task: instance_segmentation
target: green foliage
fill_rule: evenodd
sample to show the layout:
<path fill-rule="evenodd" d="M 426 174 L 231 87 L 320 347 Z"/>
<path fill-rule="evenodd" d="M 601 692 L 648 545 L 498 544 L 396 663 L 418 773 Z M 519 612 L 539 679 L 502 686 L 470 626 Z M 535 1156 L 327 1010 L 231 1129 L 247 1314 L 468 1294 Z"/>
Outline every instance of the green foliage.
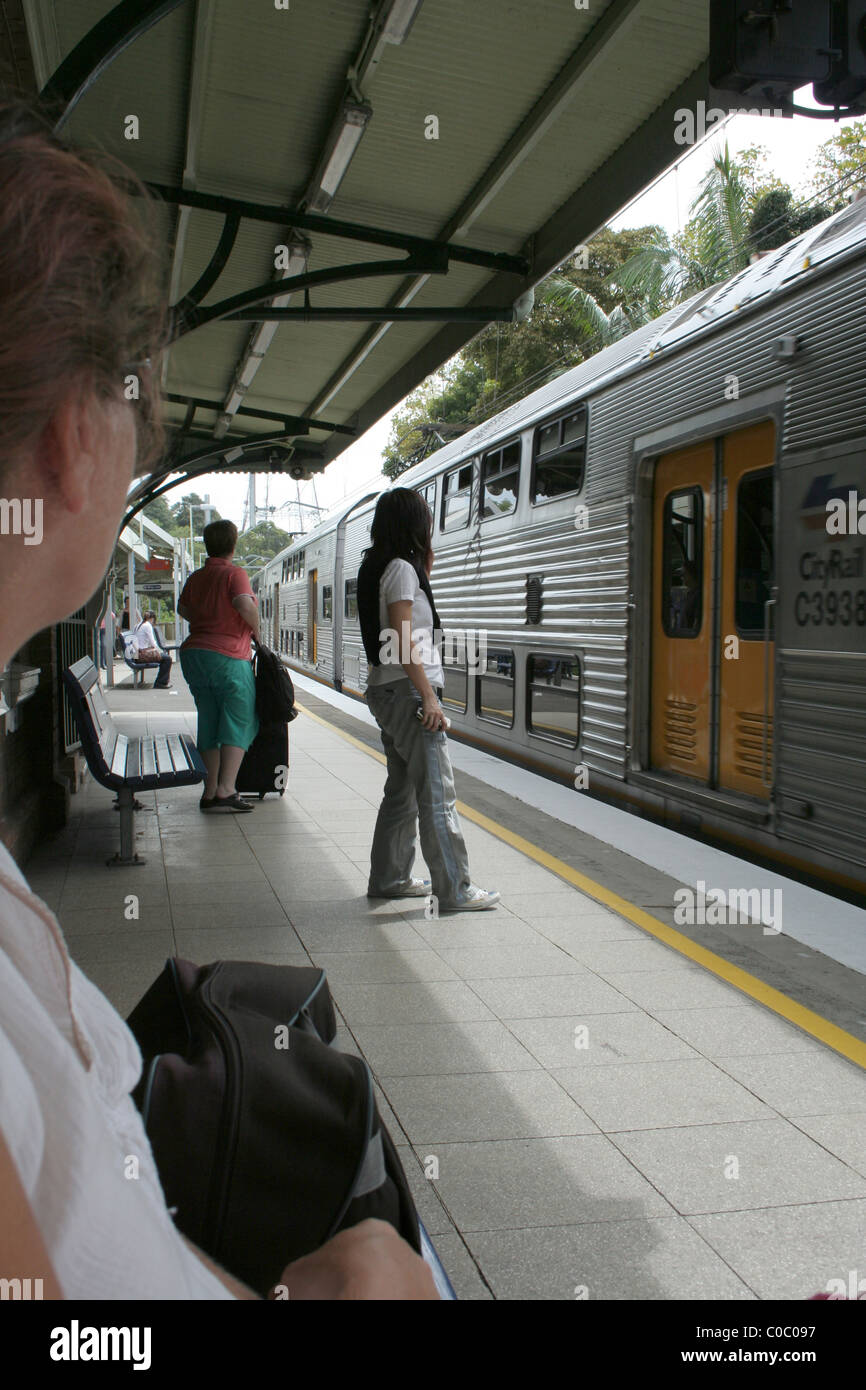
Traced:
<path fill-rule="evenodd" d="M 243 565 L 246 556 L 259 556 L 269 560 L 290 544 L 293 538 L 291 534 L 276 526 L 273 522 L 268 520 L 261 522 L 239 537 L 235 554 L 235 561 Z M 259 567 L 258 562 L 253 562 L 250 568 L 255 569 Z"/>
<path fill-rule="evenodd" d="M 781 246 L 830 215 L 833 210 L 829 204 L 794 205 L 791 189 L 781 188 L 772 190 L 764 195 L 754 207 L 749 223 L 747 237 L 750 252 L 762 252 Z"/>
<path fill-rule="evenodd" d="M 810 182 L 812 193 L 826 200 L 834 212 L 842 207 L 851 193 L 866 186 L 866 121 L 854 121 L 838 128 L 831 137 L 820 146 L 813 159 L 813 175 Z M 840 179 L 845 181 L 844 187 L 838 187 Z"/>
<path fill-rule="evenodd" d="M 165 498 L 161 496 L 146 505 L 143 509 L 143 514 L 167 532 L 172 533 L 175 525 L 175 520 Z"/>

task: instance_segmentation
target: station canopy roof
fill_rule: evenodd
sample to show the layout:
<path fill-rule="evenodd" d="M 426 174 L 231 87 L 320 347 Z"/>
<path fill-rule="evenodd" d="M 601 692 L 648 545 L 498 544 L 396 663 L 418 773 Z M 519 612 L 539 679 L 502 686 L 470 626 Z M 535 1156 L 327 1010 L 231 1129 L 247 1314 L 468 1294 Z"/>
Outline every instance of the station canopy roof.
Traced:
<path fill-rule="evenodd" d="M 361 0 L 3 0 L 21 11 L 35 86 L 51 98 L 72 141 L 116 154 L 156 191 L 166 247 L 174 335 L 162 378 L 171 450 L 157 473 L 137 485 L 140 500 L 173 473 L 263 470 L 305 476 L 321 469 L 489 322 L 514 320 L 528 309 L 528 291 L 679 155 L 674 112 L 708 97 L 708 0 L 386 0 L 373 7 Z"/>

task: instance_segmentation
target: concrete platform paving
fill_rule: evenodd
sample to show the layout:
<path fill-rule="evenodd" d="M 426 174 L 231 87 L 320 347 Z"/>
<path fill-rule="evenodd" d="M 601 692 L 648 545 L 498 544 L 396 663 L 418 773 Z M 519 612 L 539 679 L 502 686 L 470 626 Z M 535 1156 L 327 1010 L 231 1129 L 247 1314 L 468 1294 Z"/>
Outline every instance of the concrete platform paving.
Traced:
<path fill-rule="evenodd" d="M 195 788 L 142 796 L 153 809 L 137 815 L 138 849 L 149 860 L 143 868 L 107 869 L 119 835 L 109 793 L 91 782 L 74 799 L 71 823 L 26 866 L 32 884 L 58 915 L 75 959 L 125 1015 L 173 953 L 202 962 L 227 957 L 324 966 L 340 1013 L 340 1046 L 364 1054 L 374 1073 L 380 1106 L 407 1168 L 421 1213 L 461 1299 L 804 1299 L 833 1279 L 866 1278 L 866 1073 L 474 824 L 464 824 L 476 881 L 502 891 L 502 905 L 493 912 L 427 920 L 423 901 L 369 903 L 365 895 L 369 845 L 384 777 L 383 766 L 330 728 L 303 716 L 292 724 L 289 790 L 240 817 L 202 817 Z M 194 706 L 177 670 L 175 695 L 116 689 L 109 698 L 116 718 L 128 732 L 195 731 Z"/>

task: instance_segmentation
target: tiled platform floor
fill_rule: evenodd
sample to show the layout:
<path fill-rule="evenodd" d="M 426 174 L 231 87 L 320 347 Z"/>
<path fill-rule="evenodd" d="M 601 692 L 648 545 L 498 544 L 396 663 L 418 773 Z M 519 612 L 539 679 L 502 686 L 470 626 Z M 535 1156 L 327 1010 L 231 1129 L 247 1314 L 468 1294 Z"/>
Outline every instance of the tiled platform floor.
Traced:
<path fill-rule="evenodd" d="M 326 966 L 340 1014 L 342 1046 L 364 1053 L 376 1077 L 382 1109 L 411 1177 L 423 1218 L 462 1299 L 801 1299 L 856 1270 L 866 1278 L 866 1074 L 471 823 L 464 826 L 477 882 L 501 889 L 504 903 L 494 912 L 426 921 L 423 902 L 368 903 L 365 895 L 368 848 L 384 776 L 381 764 L 317 722 L 301 717 L 292 725 L 290 789 L 243 817 L 201 817 L 196 788 L 143 798 L 154 808 L 136 818 L 144 868 L 108 870 L 104 860 L 117 844 L 117 819 L 109 793 L 91 783 L 73 801 L 73 820 L 26 866 L 33 885 L 59 915 L 75 959 L 125 1014 L 173 953 L 203 962 L 224 956 Z M 175 696 L 119 690 L 110 696 L 116 716 L 132 732 L 195 728 L 191 701 L 177 673 Z"/>

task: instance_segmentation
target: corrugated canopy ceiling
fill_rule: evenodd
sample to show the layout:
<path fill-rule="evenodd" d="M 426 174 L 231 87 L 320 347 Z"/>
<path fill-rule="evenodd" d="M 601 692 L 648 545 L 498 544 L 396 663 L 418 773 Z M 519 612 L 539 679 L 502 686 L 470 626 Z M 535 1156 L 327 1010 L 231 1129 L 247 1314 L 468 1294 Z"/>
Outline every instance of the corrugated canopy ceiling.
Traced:
<path fill-rule="evenodd" d="M 22 0 L 37 86 L 51 86 L 73 141 L 109 150 L 160 190 L 171 302 L 178 306 L 164 383 L 174 471 L 320 469 L 472 337 L 486 321 L 513 316 L 515 302 L 679 155 L 674 112 L 707 96 L 708 0 L 553 0 L 386 0 L 372 8 L 363 0 L 28 0 Z M 288 275 L 297 283 L 275 303 L 273 286 Z M 283 311 L 283 321 L 262 323 L 268 307 Z"/>

